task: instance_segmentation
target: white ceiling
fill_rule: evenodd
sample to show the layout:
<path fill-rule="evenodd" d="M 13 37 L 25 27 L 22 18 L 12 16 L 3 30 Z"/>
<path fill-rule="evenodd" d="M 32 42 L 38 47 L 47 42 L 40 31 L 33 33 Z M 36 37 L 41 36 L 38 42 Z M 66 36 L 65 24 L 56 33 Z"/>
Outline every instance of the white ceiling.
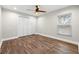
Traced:
<path fill-rule="evenodd" d="M 27 9 L 31 9 L 34 10 L 35 9 L 35 5 L 4 5 L 1 7 L 9 9 L 13 11 L 17 11 L 23 13 L 29 14 L 30 15 L 37 16 L 34 11 L 27 10 Z M 40 5 L 39 9 L 40 8 L 42 10 L 48 11 L 45 13 L 39 13 L 39 15 L 42 15 L 50 12 L 53 11 L 63 8 L 70 6 L 68 5 Z M 16 8 L 16 9 L 15 10 L 15 8 Z"/>

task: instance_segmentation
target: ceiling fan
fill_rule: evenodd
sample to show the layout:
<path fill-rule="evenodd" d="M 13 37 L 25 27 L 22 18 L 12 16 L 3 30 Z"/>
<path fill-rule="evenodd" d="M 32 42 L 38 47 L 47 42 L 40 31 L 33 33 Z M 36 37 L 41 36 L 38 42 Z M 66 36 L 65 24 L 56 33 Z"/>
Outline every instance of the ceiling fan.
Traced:
<path fill-rule="evenodd" d="M 36 5 L 34 10 L 28 9 L 27 10 L 31 11 L 35 11 L 36 13 L 40 12 L 45 13 L 47 11 L 41 10 L 40 9 L 38 5 Z"/>

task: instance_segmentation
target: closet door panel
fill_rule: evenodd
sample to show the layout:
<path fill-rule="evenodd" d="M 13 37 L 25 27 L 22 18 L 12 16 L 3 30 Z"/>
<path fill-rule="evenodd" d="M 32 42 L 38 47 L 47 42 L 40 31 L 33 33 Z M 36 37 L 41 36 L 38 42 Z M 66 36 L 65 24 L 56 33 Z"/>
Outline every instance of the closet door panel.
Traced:
<path fill-rule="evenodd" d="M 23 21 L 21 17 L 19 17 L 17 26 L 17 30 L 18 36 L 23 36 Z"/>
<path fill-rule="evenodd" d="M 35 20 L 25 17 L 19 17 L 18 24 L 18 36 L 22 36 L 34 34 L 35 28 Z"/>
<path fill-rule="evenodd" d="M 29 33 L 29 22 L 27 18 L 24 18 L 23 21 L 23 35 L 28 35 Z"/>

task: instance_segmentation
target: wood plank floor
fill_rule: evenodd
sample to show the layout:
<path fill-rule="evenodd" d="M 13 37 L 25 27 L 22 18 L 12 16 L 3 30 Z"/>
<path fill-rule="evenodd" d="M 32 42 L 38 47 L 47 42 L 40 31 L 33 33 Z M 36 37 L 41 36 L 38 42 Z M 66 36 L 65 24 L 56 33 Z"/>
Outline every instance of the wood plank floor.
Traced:
<path fill-rule="evenodd" d="M 19 38 L 11 40 L 8 40 L 3 42 L 1 48 L 1 54 L 77 54 L 78 52 L 78 47 L 79 46 L 75 45 L 61 41 L 46 37 L 39 35 L 30 35 L 26 36 L 20 37 Z"/>

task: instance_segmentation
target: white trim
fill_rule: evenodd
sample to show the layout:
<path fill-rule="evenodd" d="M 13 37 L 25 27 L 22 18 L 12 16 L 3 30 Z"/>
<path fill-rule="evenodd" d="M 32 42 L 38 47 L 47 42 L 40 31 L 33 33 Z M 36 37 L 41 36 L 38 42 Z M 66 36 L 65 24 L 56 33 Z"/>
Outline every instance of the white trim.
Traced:
<path fill-rule="evenodd" d="M 6 38 L 2 39 L 2 41 L 14 39 L 19 37 L 16 37 L 18 36 L 14 37 Z"/>
<path fill-rule="evenodd" d="M 59 40 L 70 43 L 77 45 L 79 44 L 79 42 L 75 42 L 71 40 L 69 40 L 62 38 L 52 36 L 44 34 L 38 33 L 37 34 L 48 37 L 57 39 L 58 40 Z"/>
<path fill-rule="evenodd" d="M 78 45 L 79 43 L 77 42 L 76 42 L 69 40 L 65 39 L 52 36 L 44 34 L 39 33 L 35 33 L 37 34 L 48 37 L 57 39 L 58 40 L 64 41 L 70 43 Z M 8 40 L 10 40 L 18 38 L 20 36 L 15 36 L 17 37 L 13 37 L 2 39 L 1 38 L 0 44 L 0 48 L 1 46 L 3 41 Z"/>
<path fill-rule="evenodd" d="M 0 44 L 0 48 L 1 46 L 3 41 L 8 40 L 10 40 L 18 38 L 18 35 L 17 37 L 13 37 L 1 39 Z"/>

